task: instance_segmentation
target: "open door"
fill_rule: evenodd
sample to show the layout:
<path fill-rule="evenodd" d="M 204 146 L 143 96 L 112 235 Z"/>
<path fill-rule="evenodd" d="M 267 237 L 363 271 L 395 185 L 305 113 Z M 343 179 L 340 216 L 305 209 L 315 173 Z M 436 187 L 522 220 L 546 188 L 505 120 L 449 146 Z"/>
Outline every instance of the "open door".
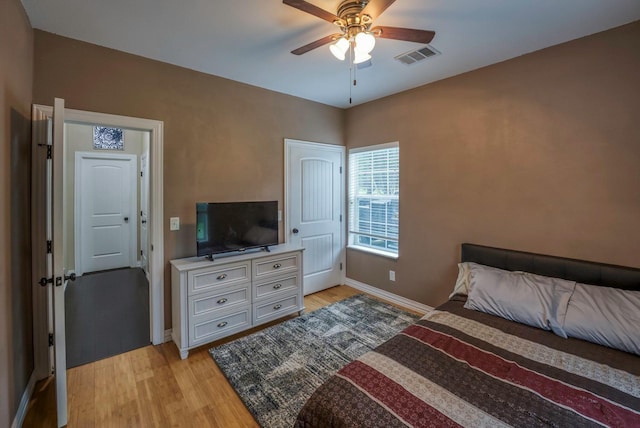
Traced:
<path fill-rule="evenodd" d="M 47 241 L 51 243 L 47 271 L 47 285 L 52 288 L 52 292 L 47 294 L 53 298 L 49 306 L 52 310 L 53 316 L 53 324 L 54 374 L 56 386 L 56 398 L 58 427 L 67 426 L 66 342 L 65 335 L 65 316 L 64 295 L 67 278 L 64 271 L 63 203 L 64 116 L 64 100 L 56 98 L 54 103 L 53 118 L 53 138 L 47 143 L 52 145 L 51 150 L 52 157 L 47 160 L 47 225 L 46 229 Z"/>

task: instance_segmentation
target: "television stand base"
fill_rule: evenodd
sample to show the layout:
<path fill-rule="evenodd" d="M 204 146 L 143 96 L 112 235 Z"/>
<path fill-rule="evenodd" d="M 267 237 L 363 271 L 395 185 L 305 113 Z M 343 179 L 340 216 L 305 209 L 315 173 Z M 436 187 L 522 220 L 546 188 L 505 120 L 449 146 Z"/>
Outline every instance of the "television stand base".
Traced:
<path fill-rule="evenodd" d="M 269 253 L 272 251 L 269 248 L 269 246 L 266 246 L 262 247 L 262 250 Z"/>

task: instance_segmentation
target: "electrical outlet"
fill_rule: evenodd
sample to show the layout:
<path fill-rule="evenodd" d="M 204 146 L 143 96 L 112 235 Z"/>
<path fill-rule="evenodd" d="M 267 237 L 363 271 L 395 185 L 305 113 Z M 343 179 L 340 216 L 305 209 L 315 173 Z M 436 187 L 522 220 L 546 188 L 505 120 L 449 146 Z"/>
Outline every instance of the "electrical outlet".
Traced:
<path fill-rule="evenodd" d="M 395 271 L 391 270 L 389 270 L 389 280 L 395 282 Z"/>
<path fill-rule="evenodd" d="M 171 217 L 170 220 L 170 231 L 176 231 L 180 229 L 180 221 L 179 217 Z"/>
<path fill-rule="evenodd" d="M 277 214 L 278 216 L 278 221 L 281 222 L 282 220 L 282 210 L 278 210 Z"/>

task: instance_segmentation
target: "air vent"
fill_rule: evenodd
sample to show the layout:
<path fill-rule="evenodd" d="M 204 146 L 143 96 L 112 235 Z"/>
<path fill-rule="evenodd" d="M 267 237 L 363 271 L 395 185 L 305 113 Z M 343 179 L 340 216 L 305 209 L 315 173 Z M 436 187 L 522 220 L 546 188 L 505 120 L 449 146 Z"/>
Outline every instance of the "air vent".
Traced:
<path fill-rule="evenodd" d="M 407 65 L 411 65 L 421 61 L 428 58 L 442 54 L 430 45 L 427 45 L 419 49 L 405 53 L 401 55 L 395 57 L 395 59 Z"/>

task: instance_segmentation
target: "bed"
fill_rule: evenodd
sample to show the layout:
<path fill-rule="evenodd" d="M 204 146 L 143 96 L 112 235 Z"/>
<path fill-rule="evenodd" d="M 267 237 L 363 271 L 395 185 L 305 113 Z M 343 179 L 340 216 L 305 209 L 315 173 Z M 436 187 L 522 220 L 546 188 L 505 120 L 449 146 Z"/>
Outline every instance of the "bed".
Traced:
<path fill-rule="evenodd" d="M 530 427 L 544 426 L 571 427 L 607 426 L 640 427 L 640 356 L 633 352 L 639 346 L 636 334 L 640 320 L 640 306 L 635 307 L 640 289 L 640 269 L 631 268 L 463 243 L 460 266 L 479 266 L 475 279 L 494 268 L 490 274 L 521 278 L 542 278 L 557 285 L 549 296 L 555 318 L 563 317 L 559 332 L 550 327 L 543 329 L 481 311 L 464 308 L 482 286 L 475 285 L 468 294 L 455 292 L 448 301 L 382 345 L 345 366 L 314 392 L 298 415 L 296 427 L 336 427 L 473 426 L 494 427 L 507 426 Z M 603 307 L 604 318 L 622 320 L 631 336 L 622 338 L 631 349 L 621 350 L 573 337 L 561 337 L 563 326 L 572 335 L 579 335 L 586 322 L 574 313 L 579 301 L 578 285 L 597 297 L 601 291 L 623 297 L 615 304 L 597 302 L 596 313 Z M 564 309 L 555 300 L 562 285 L 577 283 L 568 295 L 570 299 Z"/>

